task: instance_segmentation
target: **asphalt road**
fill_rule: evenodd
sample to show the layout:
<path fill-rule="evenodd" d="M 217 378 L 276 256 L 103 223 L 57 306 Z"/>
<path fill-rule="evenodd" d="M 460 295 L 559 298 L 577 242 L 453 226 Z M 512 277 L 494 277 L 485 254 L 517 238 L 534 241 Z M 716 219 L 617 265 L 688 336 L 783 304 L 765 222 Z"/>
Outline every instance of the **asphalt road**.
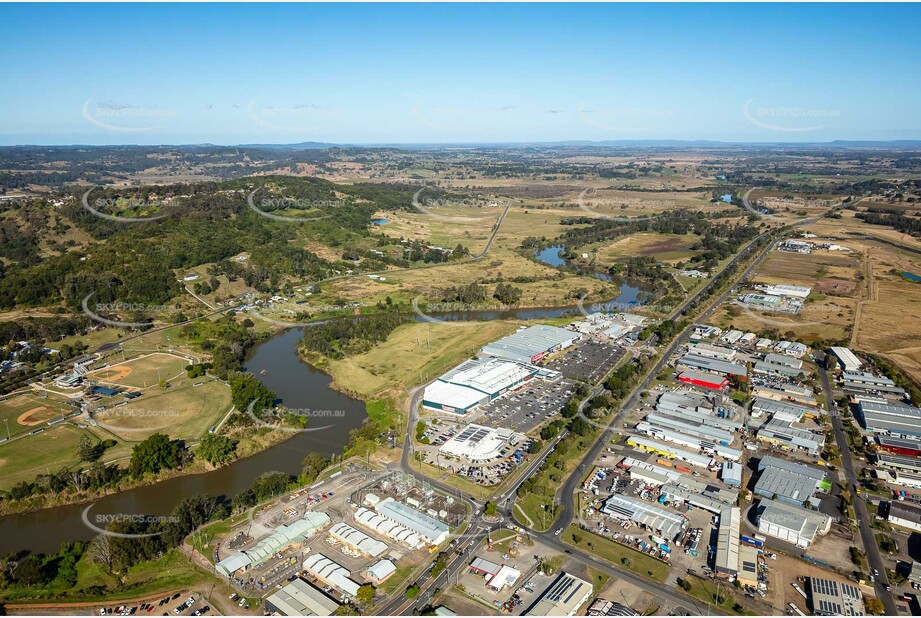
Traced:
<path fill-rule="evenodd" d="M 856 495 L 853 490 L 858 484 L 858 479 L 842 422 L 835 405 L 831 383 L 826 369 L 819 364 L 820 378 L 825 395 L 825 405 L 831 420 L 839 451 L 841 455 L 843 469 L 849 490 L 854 498 L 853 504 L 864 549 L 870 568 L 878 570 L 879 574 L 875 579 L 874 588 L 877 598 L 884 604 L 888 616 L 898 616 L 899 612 L 893 596 L 886 588 L 889 582 L 884 563 L 881 557 L 873 531 L 869 524 L 872 520 L 868 513 L 864 498 Z"/>
<path fill-rule="evenodd" d="M 562 518 L 550 530 L 563 529 L 572 522 L 574 514 L 573 496 L 587 466 L 593 462 L 610 440 L 615 428 L 620 426 L 627 413 L 635 407 L 641 393 L 646 390 L 677 349 L 688 340 L 692 326 L 688 325 L 671 343 L 653 369 L 628 397 L 614 421 L 598 438 L 559 490 L 560 503 L 563 508 Z M 630 582 L 672 605 L 671 609 L 693 607 L 701 614 L 701 608 L 688 596 L 679 594 L 670 586 L 651 581 L 609 564 L 590 554 L 564 544 L 550 531 L 534 535 L 544 543 L 556 550 L 576 558 L 583 563 Z M 411 608 L 420 608 L 430 601 L 435 590 L 443 588 L 467 562 L 467 555 L 453 554 L 451 561 L 443 573 L 432 582 L 424 573 L 417 581 L 424 590 L 416 600 L 408 601 L 398 594 L 380 611 L 386 614 L 404 614 Z M 437 489 L 456 496 L 463 495 L 459 490 L 426 476 L 410 467 L 412 431 L 424 386 L 420 386 L 412 394 L 406 428 L 406 434 L 400 467 L 404 472 L 428 483 Z M 706 319 L 727 299 L 739 281 L 747 279 L 768 255 L 774 243 L 772 241 L 737 279 L 737 283 L 729 287 L 712 302 L 707 310 L 696 316 L 697 321 Z M 528 528 L 514 518 L 512 507 L 518 486 L 531 475 L 550 450 L 546 449 L 543 456 L 535 460 L 513 485 L 496 498 L 500 510 L 507 509 L 511 520 L 523 528 Z M 480 504 L 467 495 L 473 509 L 470 526 L 454 547 L 459 550 L 492 525 L 483 521 Z M 681 304 L 671 315 L 672 319 L 680 318 L 691 305 L 700 299 L 716 278 Z M 763 233 L 754 239 L 724 267 L 724 271 L 746 257 L 754 243 L 775 231 Z M 508 208 L 497 223 L 481 256 L 487 252 L 499 229 Z M 592 397 L 605 391 L 600 384 L 594 389 Z M 815 217 L 795 224 L 800 225 L 819 219 Z M 582 402 L 581 410 L 590 398 Z"/>
<path fill-rule="evenodd" d="M 619 428 L 630 411 L 635 407 L 642 392 L 646 390 L 679 347 L 685 344 L 690 335 L 693 325 L 688 325 L 673 341 L 663 353 L 660 359 L 642 382 L 633 390 L 608 428 L 599 437 L 583 458 L 579 466 L 567 479 L 560 491 L 560 500 L 564 510 L 561 520 L 556 524 L 556 528 L 566 528 L 574 519 L 574 495 L 578 488 L 578 485 L 588 466 L 594 462 Z M 709 308 L 697 317 L 697 321 L 706 320 L 729 296 L 736 285 L 729 287 L 713 302 Z M 765 258 L 774 244 L 770 243 L 736 281 L 741 281 L 749 277 Z M 707 288 L 705 287 L 682 306 L 685 307 L 692 301 L 697 299 Z M 678 313 L 683 312 L 683 308 L 679 308 Z M 746 253 L 738 255 L 738 259 Z"/>

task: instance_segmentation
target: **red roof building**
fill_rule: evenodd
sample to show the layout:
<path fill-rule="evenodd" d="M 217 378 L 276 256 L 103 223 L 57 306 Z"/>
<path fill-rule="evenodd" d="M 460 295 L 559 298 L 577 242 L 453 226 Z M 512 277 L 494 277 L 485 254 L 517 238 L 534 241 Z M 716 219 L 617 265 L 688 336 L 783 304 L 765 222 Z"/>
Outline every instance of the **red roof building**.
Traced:
<path fill-rule="evenodd" d="M 729 380 L 719 375 L 693 370 L 688 370 L 681 373 L 678 377 L 679 381 L 696 386 L 716 390 L 726 388 L 729 384 Z"/>

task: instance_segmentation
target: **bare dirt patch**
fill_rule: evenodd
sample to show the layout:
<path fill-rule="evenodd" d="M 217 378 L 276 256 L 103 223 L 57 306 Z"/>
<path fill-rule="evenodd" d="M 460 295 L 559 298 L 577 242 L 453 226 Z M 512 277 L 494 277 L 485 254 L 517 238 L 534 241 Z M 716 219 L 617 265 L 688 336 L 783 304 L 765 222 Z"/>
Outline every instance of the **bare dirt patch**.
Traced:
<path fill-rule="evenodd" d="M 23 426 L 34 426 L 43 424 L 56 415 L 53 413 L 50 415 L 44 413 L 50 410 L 47 406 L 39 406 L 22 413 L 17 419 L 17 423 Z"/>
<path fill-rule="evenodd" d="M 111 367 L 102 369 L 92 372 L 93 377 L 103 381 L 116 382 L 123 379 L 132 373 L 132 368 L 126 365 L 121 365 L 119 366 Z"/>

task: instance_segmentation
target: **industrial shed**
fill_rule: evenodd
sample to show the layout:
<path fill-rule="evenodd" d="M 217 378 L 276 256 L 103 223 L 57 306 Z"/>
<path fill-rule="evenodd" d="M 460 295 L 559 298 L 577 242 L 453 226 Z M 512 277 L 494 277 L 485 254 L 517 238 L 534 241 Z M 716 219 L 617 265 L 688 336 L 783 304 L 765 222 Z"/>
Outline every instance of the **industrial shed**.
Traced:
<path fill-rule="evenodd" d="M 830 517 L 819 512 L 811 510 L 774 500 L 763 498 L 757 506 L 758 524 L 758 530 L 762 534 L 776 538 L 801 548 L 808 548 L 814 541 L 817 536 L 825 534 L 830 530 L 832 521 Z"/>
<path fill-rule="evenodd" d="M 841 368 L 845 371 L 851 372 L 860 370 L 864 363 L 849 349 L 845 347 L 831 347 L 830 352 L 837 360 Z"/>
<path fill-rule="evenodd" d="M 305 580 L 298 578 L 265 599 L 265 608 L 271 614 L 276 614 L 284 616 L 333 616 L 340 607 L 339 603 Z"/>
<path fill-rule="evenodd" d="M 720 374 L 727 375 L 747 376 L 747 368 L 743 365 L 738 364 L 691 354 L 686 354 L 678 359 L 675 365 L 686 367 L 691 369 Z"/>
<path fill-rule="evenodd" d="M 519 331 L 489 344 L 482 349 L 483 355 L 524 363 L 535 363 L 551 352 L 565 348 L 571 345 L 580 338 L 580 334 L 566 329 L 547 325 L 536 325 Z"/>
<path fill-rule="evenodd" d="M 759 470 L 761 474 L 754 488 L 754 493 L 767 498 L 772 498 L 776 496 L 777 500 L 794 505 L 803 505 L 810 501 L 815 493 L 826 480 L 826 473 L 821 470 L 772 456 L 764 456 L 759 463 Z"/>
<path fill-rule="evenodd" d="M 657 507 L 650 503 L 645 501 L 618 494 L 614 494 L 609 497 L 601 508 L 601 512 L 620 520 L 629 520 L 642 525 L 649 529 L 657 531 L 664 537 L 672 541 L 687 527 L 687 521 L 679 515 Z"/>
<path fill-rule="evenodd" d="M 388 546 L 384 543 L 375 539 L 347 524 L 343 523 L 338 523 L 330 528 L 329 535 L 336 540 L 370 557 L 378 557 L 387 552 Z"/>
<path fill-rule="evenodd" d="M 677 378 L 681 382 L 708 389 L 717 390 L 725 388 L 729 385 L 729 381 L 725 377 L 706 372 L 694 370 L 687 370 L 680 373 Z"/>
<path fill-rule="evenodd" d="M 327 584 L 352 597 L 357 596 L 359 584 L 351 579 L 349 571 L 344 567 L 319 552 L 310 555 L 304 560 L 303 567 L 306 572 Z"/>
<path fill-rule="evenodd" d="M 720 516 L 714 565 L 714 569 L 717 573 L 734 576 L 738 574 L 741 519 L 741 511 L 737 506 L 721 510 Z"/>
<path fill-rule="evenodd" d="M 883 403 L 862 399 L 858 402 L 858 417 L 866 429 L 873 432 L 886 434 L 895 437 L 912 437 L 917 438 L 921 437 L 921 409 L 913 406 Z"/>

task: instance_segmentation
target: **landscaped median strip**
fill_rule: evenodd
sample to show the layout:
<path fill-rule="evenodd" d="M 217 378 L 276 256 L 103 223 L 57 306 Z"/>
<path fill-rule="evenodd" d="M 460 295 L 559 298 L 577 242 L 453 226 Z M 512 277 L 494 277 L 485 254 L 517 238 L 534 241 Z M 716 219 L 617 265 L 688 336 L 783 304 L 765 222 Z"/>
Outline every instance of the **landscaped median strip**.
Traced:
<path fill-rule="evenodd" d="M 622 567 L 641 576 L 661 583 L 666 581 L 670 568 L 668 564 L 625 545 L 597 535 L 582 529 L 575 524 L 571 524 L 561 535 L 562 542 L 597 556 L 618 567 Z"/>

